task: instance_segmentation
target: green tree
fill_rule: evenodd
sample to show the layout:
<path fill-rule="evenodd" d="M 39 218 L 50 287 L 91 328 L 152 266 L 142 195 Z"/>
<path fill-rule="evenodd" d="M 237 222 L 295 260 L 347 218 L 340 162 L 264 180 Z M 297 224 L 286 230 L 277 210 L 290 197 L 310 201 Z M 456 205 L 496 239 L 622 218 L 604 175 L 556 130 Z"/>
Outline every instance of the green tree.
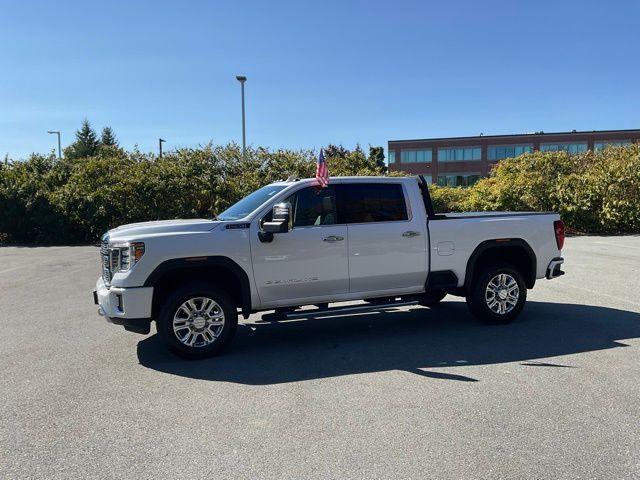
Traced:
<path fill-rule="evenodd" d="M 325 159 L 329 160 L 337 157 L 344 158 L 351 152 L 347 149 L 341 145 L 337 145 L 329 144 L 324 149 L 324 153 Z"/>
<path fill-rule="evenodd" d="M 369 159 L 371 162 L 375 162 L 376 167 L 380 169 L 386 173 L 387 169 L 385 162 L 385 158 L 384 151 L 383 147 L 375 147 L 369 146 Z"/>
<path fill-rule="evenodd" d="M 104 146 L 111 146 L 118 147 L 118 142 L 114 133 L 111 127 L 108 126 L 103 128 L 100 141 L 100 144 Z"/>
<path fill-rule="evenodd" d="M 92 128 L 88 120 L 84 119 L 81 127 L 76 133 L 76 138 L 75 142 L 65 149 L 65 155 L 67 158 L 74 159 L 90 157 L 97 153 L 100 143 L 96 133 Z"/>

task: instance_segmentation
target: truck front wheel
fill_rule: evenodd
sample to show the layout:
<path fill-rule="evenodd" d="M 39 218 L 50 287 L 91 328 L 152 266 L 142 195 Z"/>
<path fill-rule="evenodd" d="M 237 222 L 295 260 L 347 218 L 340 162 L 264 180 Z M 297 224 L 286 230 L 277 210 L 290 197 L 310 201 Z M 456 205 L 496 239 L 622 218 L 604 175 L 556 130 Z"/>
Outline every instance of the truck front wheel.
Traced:
<path fill-rule="evenodd" d="M 237 328 L 237 311 L 226 292 L 219 290 L 212 286 L 205 283 L 194 283 L 178 289 L 169 294 L 160 311 L 157 321 L 157 329 L 160 336 L 170 349 L 181 355 L 196 358 L 202 358 L 217 355 L 232 338 Z"/>
<path fill-rule="evenodd" d="M 487 323 L 496 324 L 507 324 L 514 320 L 520 313 L 526 301 L 527 292 L 523 277 L 513 266 L 506 264 L 489 266 L 481 271 L 472 284 L 466 299 L 468 307 L 474 315 Z"/>

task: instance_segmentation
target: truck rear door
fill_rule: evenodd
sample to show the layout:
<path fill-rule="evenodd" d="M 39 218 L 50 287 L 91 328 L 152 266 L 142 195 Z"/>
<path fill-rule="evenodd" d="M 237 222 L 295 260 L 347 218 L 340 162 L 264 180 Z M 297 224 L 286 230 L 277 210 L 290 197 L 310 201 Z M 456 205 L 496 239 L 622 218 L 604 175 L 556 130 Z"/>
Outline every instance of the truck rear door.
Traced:
<path fill-rule="evenodd" d="M 421 291 L 424 287 L 427 273 L 427 243 L 426 220 L 420 212 L 413 212 L 406 185 L 400 182 L 365 182 L 343 183 L 336 185 L 338 208 L 338 223 L 348 225 L 349 293 L 364 292 L 373 292 L 404 293 Z"/>

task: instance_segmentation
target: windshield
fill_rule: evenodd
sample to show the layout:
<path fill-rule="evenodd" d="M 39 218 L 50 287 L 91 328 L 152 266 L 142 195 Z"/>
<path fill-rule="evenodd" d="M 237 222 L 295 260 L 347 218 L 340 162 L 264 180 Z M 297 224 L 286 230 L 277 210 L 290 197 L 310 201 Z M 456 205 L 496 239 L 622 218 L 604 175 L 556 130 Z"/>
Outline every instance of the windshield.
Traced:
<path fill-rule="evenodd" d="M 242 199 L 217 216 L 218 220 L 226 221 L 231 220 L 237 220 L 245 217 L 255 210 L 267 201 L 285 188 L 285 186 L 281 186 L 267 185 L 252 193 Z"/>

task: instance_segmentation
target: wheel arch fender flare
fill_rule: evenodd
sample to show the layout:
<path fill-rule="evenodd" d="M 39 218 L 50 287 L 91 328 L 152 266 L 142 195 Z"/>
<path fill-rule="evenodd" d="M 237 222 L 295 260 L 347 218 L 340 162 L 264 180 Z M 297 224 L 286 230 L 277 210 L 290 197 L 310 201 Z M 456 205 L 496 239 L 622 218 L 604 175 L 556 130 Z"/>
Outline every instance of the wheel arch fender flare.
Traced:
<path fill-rule="evenodd" d="M 465 272 L 464 290 L 470 289 L 472 279 L 477 272 L 476 267 L 483 254 L 493 251 L 497 251 L 501 249 L 515 249 L 523 251 L 528 258 L 527 267 L 528 265 L 528 272 L 522 272 L 525 278 L 525 282 L 528 288 L 533 288 L 536 279 L 537 265 L 537 260 L 535 252 L 526 240 L 519 238 L 511 238 L 507 239 L 492 239 L 481 242 L 475 249 L 468 260 Z"/>
<path fill-rule="evenodd" d="M 222 256 L 202 256 L 198 257 L 186 257 L 169 259 L 164 261 L 157 265 L 144 282 L 144 287 L 151 287 L 155 286 L 168 274 L 172 272 L 183 271 L 191 269 L 197 269 L 221 267 L 231 272 L 239 282 L 240 288 L 241 303 L 240 307 L 244 318 L 248 318 L 251 312 L 251 292 L 249 278 L 245 270 L 230 258 Z"/>

